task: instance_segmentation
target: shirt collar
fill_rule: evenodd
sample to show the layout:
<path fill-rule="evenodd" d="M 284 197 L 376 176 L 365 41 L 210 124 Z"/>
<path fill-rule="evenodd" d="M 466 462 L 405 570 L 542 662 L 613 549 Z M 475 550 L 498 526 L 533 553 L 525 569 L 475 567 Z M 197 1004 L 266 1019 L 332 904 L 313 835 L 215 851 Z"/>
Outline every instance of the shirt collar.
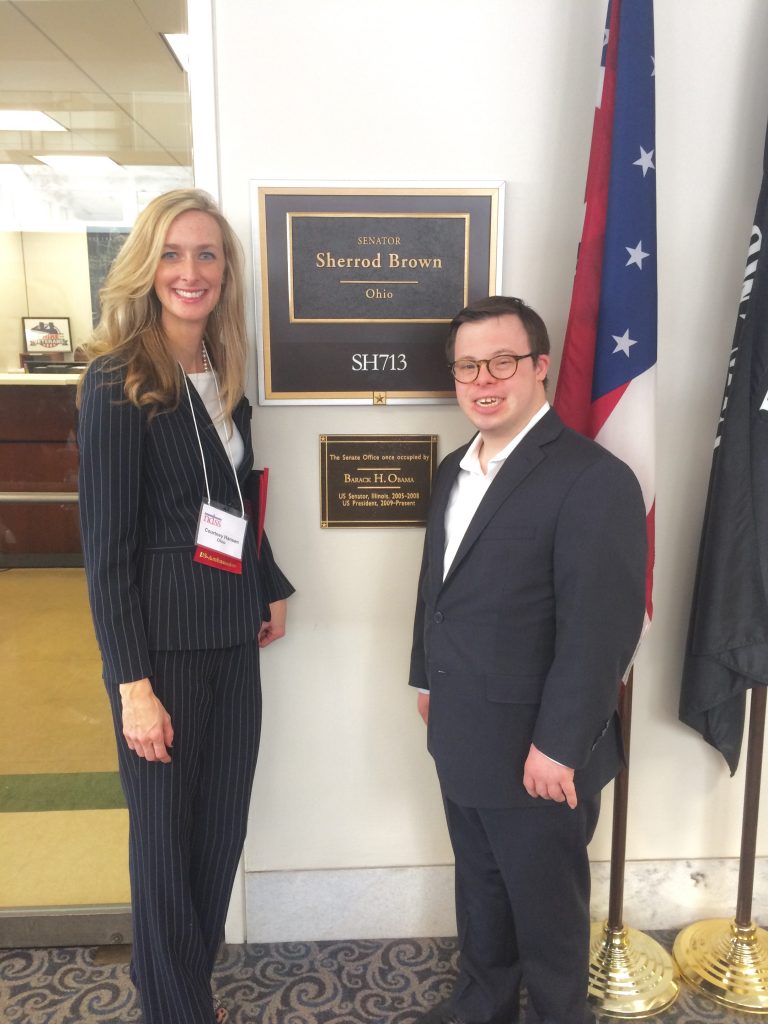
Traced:
<path fill-rule="evenodd" d="M 550 408 L 549 402 L 545 402 L 531 418 L 528 422 L 503 449 L 488 461 L 488 471 L 484 474 L 480 465 L 478 453 L 482 443 L 481 433 L 477 434 L 460 462 L 460 468 L 470 473 L 490 477 L 495 476 L 507 458 L 527 434 L 546 414 Z"/>

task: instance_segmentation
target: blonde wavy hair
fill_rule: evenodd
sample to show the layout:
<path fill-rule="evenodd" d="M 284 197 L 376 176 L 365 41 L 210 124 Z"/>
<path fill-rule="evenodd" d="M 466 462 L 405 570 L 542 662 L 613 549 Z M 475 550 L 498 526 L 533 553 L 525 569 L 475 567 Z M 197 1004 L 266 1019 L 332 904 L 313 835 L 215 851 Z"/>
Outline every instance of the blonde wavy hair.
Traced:
<path fill-rule="evenodd" d="M 142 212 L 112 265 L 100 293 L 101 319 L 84 348 L 89 362 L 101 355 L 112 354 L 115 358 L 114 366 L 125 370 L 125 396 L 137 407 L 149 407 L 150 416 L 176 409 L 182 396 L 183 380 L 178 364 L 169 349 L 161 322 L 162 307 L 152 285 L 171 223 L 181 214 L 191 211 L 205 212 L 215 219 L 222 233 L 225 267 L 220 297 L 206 325 L 205 340 L 210 360 L 217 373 L 222 406 L 228 418 L 244 392 L 247 343 L 245 328 L 242 251 L 236 235 L 212 198 L 205 192 L 195 189 L 178 189 L 153 199 Z"/>

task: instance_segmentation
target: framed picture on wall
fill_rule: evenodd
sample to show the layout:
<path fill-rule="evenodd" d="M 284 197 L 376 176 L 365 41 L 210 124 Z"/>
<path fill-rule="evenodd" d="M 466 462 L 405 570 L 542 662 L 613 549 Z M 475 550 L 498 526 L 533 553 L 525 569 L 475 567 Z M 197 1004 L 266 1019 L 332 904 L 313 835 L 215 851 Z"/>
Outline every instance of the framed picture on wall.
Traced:
<path fill-rule="evenodd" d="M 253 240 L 260 368 L 259 404 L 412 404 L 453 401 L 455 392 L 443 349 L 451 318 L 466 304 L 500 290 L 503 225 L 503 182 L 312 182 L 251 181 Z"/>
<path fill-rule="evenodd" d="M 69 317 L 23 317 L 22 321 L 25 351 L 30 354 L 45 354 L 53 352 L 72 352 L 72 343 Z"/>

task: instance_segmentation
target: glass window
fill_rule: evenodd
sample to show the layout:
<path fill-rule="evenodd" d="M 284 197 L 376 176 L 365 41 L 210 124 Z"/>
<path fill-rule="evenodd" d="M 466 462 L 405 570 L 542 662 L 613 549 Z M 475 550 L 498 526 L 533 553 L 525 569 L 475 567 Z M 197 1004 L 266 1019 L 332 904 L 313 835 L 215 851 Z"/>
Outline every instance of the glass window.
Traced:
<path fill-rule="evenodd" d="M 77 522 L 77 451 L 74 434 L 76 377 L 69 372 L 98 315 L 98 291 L 112 259 L 139 211 L 158 193 L 192 184 L 191 125 L 187 75 L 162 34 L 186 33 L 186 0 L 79 0 L 55 3 L 0 4 L 0 386 L 0 685 L 0 847 L 9 854 L 0 886 L 5 935 L 21 945 L 111 942 L 128 928 L 127 817 L 117 775 L 115 740 L 88 605 Z M 68 932 L 73 910 L 85 907 L 111 908 L 116 913 L 89 916 L 91 931 L 84 932 L 81 910 L 76 931 Z"/>

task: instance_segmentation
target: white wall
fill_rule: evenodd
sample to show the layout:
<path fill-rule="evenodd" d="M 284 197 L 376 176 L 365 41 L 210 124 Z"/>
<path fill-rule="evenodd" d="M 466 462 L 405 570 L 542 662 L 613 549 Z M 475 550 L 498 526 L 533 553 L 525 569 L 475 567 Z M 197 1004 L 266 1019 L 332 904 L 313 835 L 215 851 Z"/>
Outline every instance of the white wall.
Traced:
<path fill-rule="evenodd" d="M 249 178 L 507 180 L 504 291 L 525 297 L 549 324 L 558 362 L 568 311 L 596 92 L 605 0 L 396 0 L 381 2 L 286 0 L 280 4 L 219 0 L 215 10 L 222 202 L 247 247 L 250 243 Z M 656 0 L 659 330 L 657 558 L 654 625 L 636 668 L 628 859 L 735 858 L 739 850 L 743 775 L 731 780 L 723 761 L 676 718 L 687 617 L 713 439 L 760 173 L 768 94 L 768 12 L 761 0 Z M 258 408 L 254 417 L 258 458 L 272 468 L 268 528 L 281 562 L 299 590 L 290 603 L 290 636 L 264 654 L 265 727 L 246 855 L 246 871 L 444 864 L 451 860 L 434 774 L 406 678 L 421 530 L 320 530 L 319 433 L 438 433 L 442 456 L 471 434 L 455 407 L 425 408 Z M 604 813 L 591 856 L 606 861 L 610 854 L 610 813 Z M 768 826 L 762 821 L 758 853 L 768 855 Z"/>
<path fill-rule="evenodd" d="M 86 231 L 75 232 L 0 232 L 0 265 L 4 269 L 0 279 L 0 372 L 19 368 L 19 356 L 24 350 L 22 331 L 22 317 L 28 316 L 49 318 L 69 317 L 73 350 L 86 341 L 92 329 L 91 302 Z"/>

